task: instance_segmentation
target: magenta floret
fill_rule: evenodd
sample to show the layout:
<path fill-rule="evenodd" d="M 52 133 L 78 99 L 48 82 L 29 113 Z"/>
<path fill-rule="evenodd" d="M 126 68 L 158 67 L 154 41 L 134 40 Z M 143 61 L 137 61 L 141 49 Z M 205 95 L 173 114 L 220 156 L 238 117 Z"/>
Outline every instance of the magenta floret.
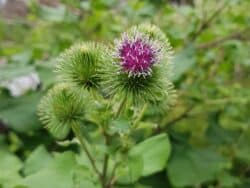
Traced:
<path fill-rule="evenodd" d="M 153 47 L 139 39 L 138 39 L 134 41 L 129 41 L 127 40 L 123 42 L 119 51 L 120 61 L 123 70 L 127 71 L 133 74 L 145 73 L 150 71 L 151 66 L 155 63 L 155 57 L 156 55 L 154 50 Z"/>

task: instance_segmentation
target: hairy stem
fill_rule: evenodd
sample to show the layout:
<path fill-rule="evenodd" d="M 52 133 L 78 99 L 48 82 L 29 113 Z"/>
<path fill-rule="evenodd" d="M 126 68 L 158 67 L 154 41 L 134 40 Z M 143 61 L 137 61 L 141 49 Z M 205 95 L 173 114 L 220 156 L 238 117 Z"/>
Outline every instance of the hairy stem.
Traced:
<path fill-rule="evenodd" d="M 104 163 L 103 168 L 102 175 L 104 186 L 104 187 L 108 187 L 106 186 L 107 178 L 107 173 L 109 162 L 109 157 L 110 157 L 108 153 L 106 153 L 104 157 Z M 103 134 L 105 139 L 105 142 L 106 146 L 109 146 L 110 139 L 108 134 L 107 134 L 105 130 L 103 130 Z"/>
<path fill-rule="evenodd" d="M 118 118 L 120 115 L 126 104 L 126 100 L 127 102 L 126 97 L 124 97 L 124 98 L 121 103 L 120 102 L 117 112 L 116 110 L 115 118 Z"/>
<path fill-rule="evenodd" d="M 145 103 L 142 108 L 142 109 L 139 114 L 135 120 L 133 124 L 133 127 L 136 128 L 136 127 L 142 118 L 146 110 L 148 105 L 146 104 L 148 103 Z"/>
<path fill-rule="evenodd" d="M 98 176 L 101 182 L 102 180 L 102 175 L 99 171 L 96 165 L 95 161 L 93 157 L 89 151 L 85 142 L 82 136 L 81 131 L 78 124 L 74 124 L 73 126 L 72 124 L 72 129 L 75 135 L 78 139 L 81 145 L 89 160 L 92 166 L 94 171 L 95 171 Z"/>

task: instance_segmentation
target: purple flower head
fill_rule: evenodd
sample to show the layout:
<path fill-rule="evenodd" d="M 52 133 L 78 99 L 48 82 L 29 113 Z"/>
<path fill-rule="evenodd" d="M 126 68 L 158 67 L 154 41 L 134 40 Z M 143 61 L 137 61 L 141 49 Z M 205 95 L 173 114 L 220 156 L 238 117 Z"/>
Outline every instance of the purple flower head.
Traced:
<path fill-rule="evenodd" d="M 154 41 L 150 40 L 148 36 L 141 34 L 137 32 L 134 32 L 132 37 L 131 37 L 126 34 L 124 34 L 121 40 L 117 42 L 116 51 L 116 55 L 115 55 L 118 59 L 119 62 L 119 66 L 121 66 L 121 71 L 124 72 L 129 73 L 129 76 L 145 76 L 150 75 L 152 70 L 152 66 L 160 62 L 161 56 L 161 46 L 157 43 Z"/>

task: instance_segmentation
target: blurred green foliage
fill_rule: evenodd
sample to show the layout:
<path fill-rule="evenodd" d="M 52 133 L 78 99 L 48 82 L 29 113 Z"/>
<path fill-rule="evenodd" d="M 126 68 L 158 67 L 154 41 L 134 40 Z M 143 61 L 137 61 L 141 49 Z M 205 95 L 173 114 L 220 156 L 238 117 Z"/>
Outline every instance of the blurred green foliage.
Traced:
<path fill-rule="evenodd" d="M 250 1 L 246 0 L 194 0 L 193 4 L 183 3 L 176 5 L 177 1 L 149 0 L 63 0 L 55 5 L 43 4 L 33 0 L 27 2 L 25 16 L 17 15 L 13 18 L 7 18 L 4 12 L 0 19 L 0 82 L 8 80 L 34 72 L 38 74 L 41 82 L 37 90 L 28 92 L 20 97 L 12 97 L 4 85 L 0 88 L 0 188 L 38 188 L 42 187 L 67 188 L 71 187 L 82 188 L 96 188 L 95 180 L 87 166 L 78 159 L 80 154 L 76 154 L 77 148 L 71 136 L 65 142 L 56 142 L 41 126 L 37 119 L 36 113 L 37 105 L 41 97 L 56 81 L 51 71 L 56 57 L 66 48 L 78 41 L 87 41 L 94 40 L 108 43 L 132 25 L 147 22 L 151 22 L 160 27 L 168 36 L 175 52 L 173 78 L 179 95 L 176 106 L 170 110 L 166 114 L 155 116 L 154 109 L 149 109 L 140 124 L 143 130 L 142 137 L 153 134 L 168 132 L 172 149 L 167 166 L 165 160 L 169 154 L 170 146 L 164 143 L 164 136 L 152 138 L 135 146 L 135 154 L 137 149 L 145 152 L 141 159 L 128 159 L 127 164 L 128 169 L 119 169 L 124 176 L 119 182 L 132 185 L 117 185 L 117 187 L 154 188 L 180 187 L 235 188 L 250 188 L 250 51 Z M 126 122 L 117 122 L 122 129 L 126 129 Z M 154 131 L 145 129 L 147 124 L 154 127 Z M 130 178 L 126 177 L 127 172 L 132 174 Z M 142 159 L 147 166 L 142 167 Z M 63 152 L 69 149 L 73 152 Z M 14 14 L 10 10 L 7 14 Z M 162 150 L 157 147 L 166 148 Z"/>

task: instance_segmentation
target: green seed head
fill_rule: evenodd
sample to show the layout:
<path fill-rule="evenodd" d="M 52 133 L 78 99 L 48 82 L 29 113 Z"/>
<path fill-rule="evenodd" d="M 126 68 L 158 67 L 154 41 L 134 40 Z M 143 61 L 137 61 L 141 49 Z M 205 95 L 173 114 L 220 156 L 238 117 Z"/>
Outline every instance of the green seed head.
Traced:
<path fill-rule="evenodd" d="M 87 89 L 87 90 L 91 89 L 95 89 L 99 87 L 100 78 L 100 74 L 99 69 L 101 64 L 105 61 L 102 51 L 103 46 L 99 44 L 90 42 L 88 43 L 83 43 L 77 44 L 73 46 L 68 50 L 67 50 L 59 57 L 57 66 L 56 67 L 56 72 L 58 75 L 60 81 L 68 83 L 73 86 L 78 90 Z"/>
<path fill-rule="evenodd" d="M 67 135 L 70 129 L 70 126 L 74 124 L 80 124 L 85 114 L 85 101 L 83 97 L 79 96 L 75 93 L 73 93 L 67 85 L 63 84 L 59 84 L 50 90 L 49 91 L 46 96 L 43 97 L 40 103 L 39 108 L 38 114 L 42 123 L 46 126 L 51 133 L 57 137 L 61 138 Z"/>

